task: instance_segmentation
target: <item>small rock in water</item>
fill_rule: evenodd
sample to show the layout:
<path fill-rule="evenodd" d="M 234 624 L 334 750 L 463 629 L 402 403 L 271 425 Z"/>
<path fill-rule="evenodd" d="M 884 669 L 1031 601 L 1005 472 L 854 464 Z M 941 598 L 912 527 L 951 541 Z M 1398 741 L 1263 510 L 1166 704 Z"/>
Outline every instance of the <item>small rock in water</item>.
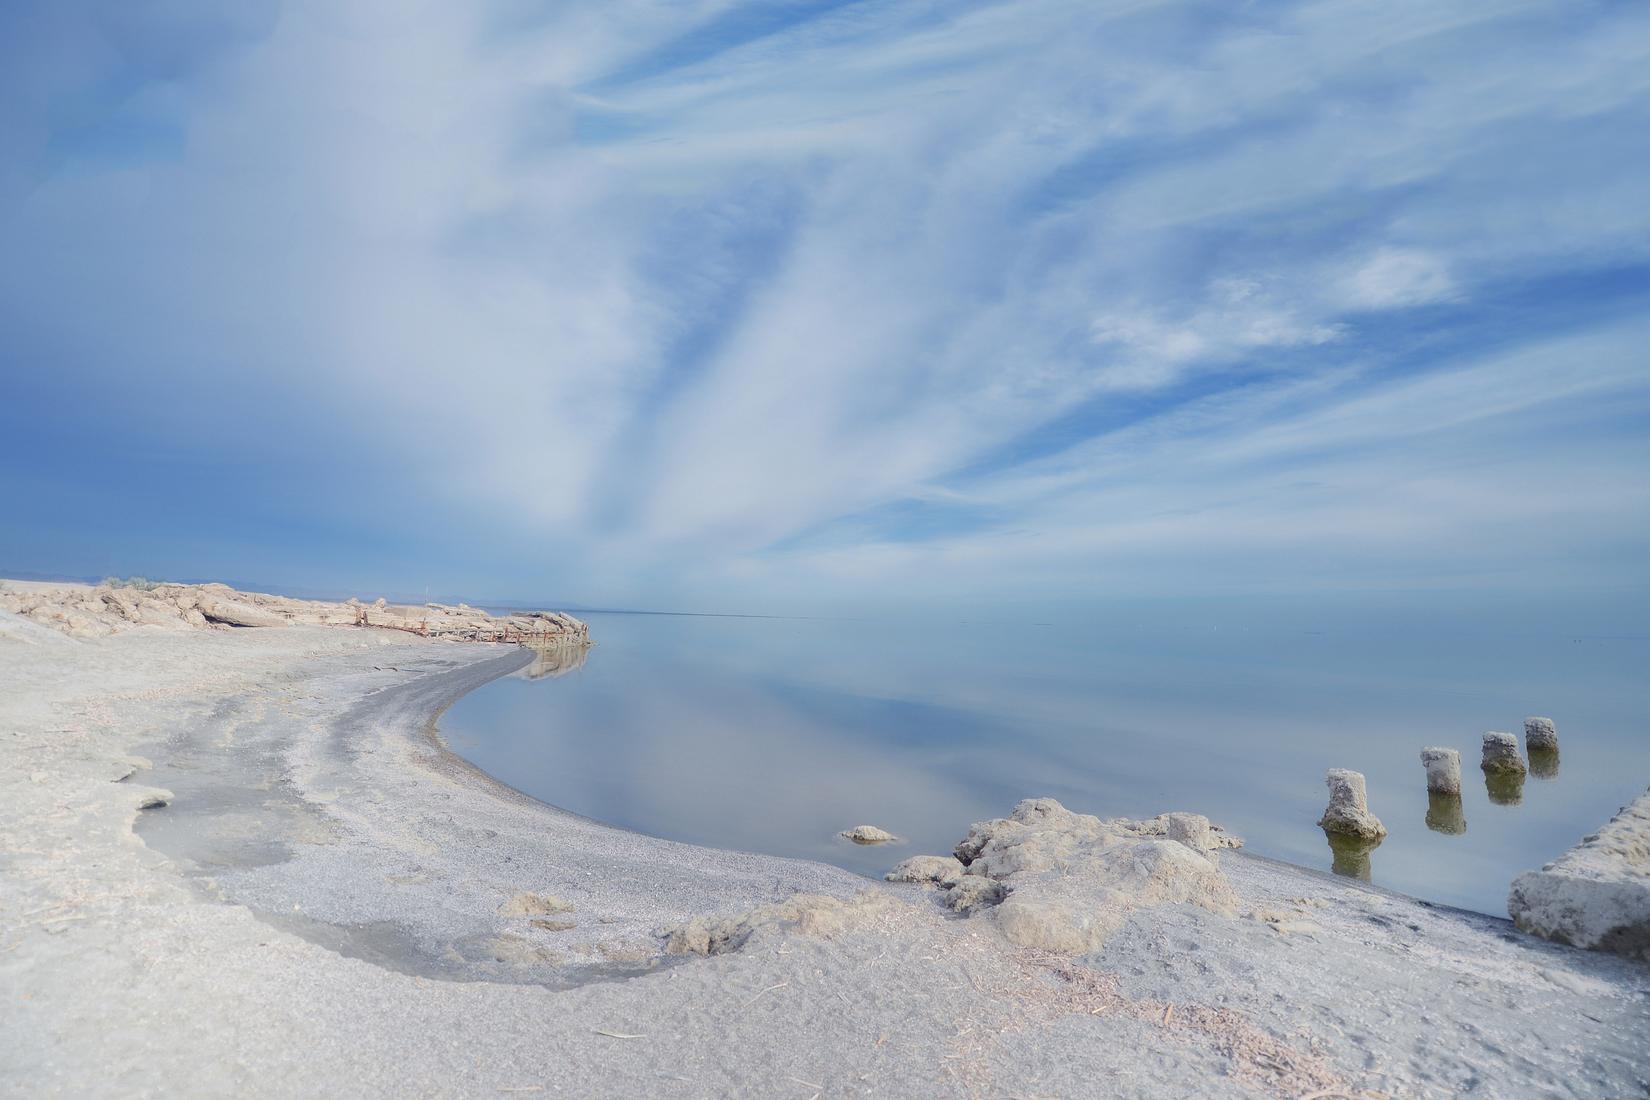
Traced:
<path fill-rule="evenodd" d="M 868 845 L 898 842 L 900 838 L 889 832 L 879 827 L 871 825 L 860 825 L 842 832 L 838 835 L 857 844 Z"/>
<path fill-rule="evenodd" d="M 1559 746 L 1555 725 L 1549 717 L 1527 717 L 1524 722 L 1526 751 L 1531 753 L 1542 752 L 1556 752 Z"/>
<path fill-rule="evenodd" d="M 1328 771 L 1326 781 L 1330 794 L 1330 802 L 1318 824 L 1328 833 L 1367 839 L 1383 838 L 1388 834 L 1384 826 L 1368 809 L 1365 775 L 1347 769 L 1335 768 Z"/>
<path fill-rule="evenodd" d="M 1420 758 L 1426 770 L 1428 792 L 1436 794 L 1461 794 L 1461 775 L 1460 754 L 1458 750 L 1438 747 L 1421 749 Z"/>
<path fill-rule="evenodd" d="M 1481 768 L 1484 772 L 1497 775 L 1523 775 L 1527 769 L 1524 761 L 1519 752 L 1516 739 L 1510 732 L 1488 731 L 1483 736 Z"/>

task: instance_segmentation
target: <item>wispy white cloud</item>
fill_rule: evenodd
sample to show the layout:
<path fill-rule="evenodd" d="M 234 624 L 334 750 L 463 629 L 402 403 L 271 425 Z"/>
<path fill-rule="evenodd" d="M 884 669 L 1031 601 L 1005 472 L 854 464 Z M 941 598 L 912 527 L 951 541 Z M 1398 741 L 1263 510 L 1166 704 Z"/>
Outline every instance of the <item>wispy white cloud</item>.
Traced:
<path fill-rule="evenodd" d="M 1650 271 L 1650 209 L 1638 194 L 1650 154 L 1626 137 L 1650 122 L 1650 19 L 1631 5 L 1308 2 L 1254 9 L 1085 0 L 821 5 L 817 13 L 758 3 L 337 4 L 291 0 L 171 61 L 96 4 L 77 5 L 48 36 L 61 64 L 23 69 L 13 111 L 32 169 L 5 173 L 0 296 L 76 386 L 129 404 L 132 436 L 278 468 L 311 452 L 377 456 L 404 485 L 396 500 L 474 534 L 501 586 L 634 600 L 814 600 L 860 585 L 974 588 L 1018 570 L 1074 589 L 1319 569 L 1328 584 L 1457 575 L 1517 522 L 1571 533 L 1497 547 L 1505 566 L 1557 577 L 1559 547 L 1629 547 L 1645 533 L 1606 498 L 1636 492 L 1644 456 L 1619 420 L 1644 383 L 1614 321 Z M 164 117 L 177 140 L 108 149 L 60 121 L 72 99 L 94 120 Z M 393 523 L 345 479 L 308 488 L 344 525 Z M 1537 455 L 1503 425 L 1565 409 Z M 1610 575 L 1643 579 L 1624 551 Z"/>

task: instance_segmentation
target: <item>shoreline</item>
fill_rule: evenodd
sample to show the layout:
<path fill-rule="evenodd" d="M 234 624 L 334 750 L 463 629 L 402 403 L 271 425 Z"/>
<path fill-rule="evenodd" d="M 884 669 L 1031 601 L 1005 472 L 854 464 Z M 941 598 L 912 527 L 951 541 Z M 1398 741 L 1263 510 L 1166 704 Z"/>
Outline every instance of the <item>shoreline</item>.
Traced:
<path fill-rule="evenodd" d="M 1180 903 L 1132 910 L 1092 954 L 1065 957 L 1008 942 L 986 915 L 959 917 L 936 904 L 933 886 L 873 883 L 834 867 L 665 842 L 567 813 L 514 790 L 447 750 L 435 729 L 444 702 L 526 660 L 489 646 L 301 626 L 290 630 L 182 633 L 139 630 L 92 641 L 6 639 L 0 717 L 11 732 L 3 825 L 8 901 L 0 911 L 0 986 L 23 994 L 0 999 L 0 1080 L 20 1095 L 159 1095 L 183 1081 L 202 1093 L 308 1095 L 349 1079 L 360 1092 L 496 1096 L 501 1088 L 570 1095 L 938 1095 L 1300 1096 L 1329 1087 L 1353 1096 L 1450 1094 L 1473 1083 L 1489 1095 L 1614 1095 L 1650 1079 L 1650 967 L 1521 936 L 1505 920 L 1436 906 L 1256 856 L 1227 853 L 1219 865 L 1237 901 L 1226 913 Z M 701 918 L 732 918 L 792 902 L 792 912 L 750 918 L 742 946 L 707 958 L 663 955 L 669 928 Z M 501 915 L 520 891 L 554 896 L 572 909 Z M 154 768 L 121 778 L 144 745 Z"/>

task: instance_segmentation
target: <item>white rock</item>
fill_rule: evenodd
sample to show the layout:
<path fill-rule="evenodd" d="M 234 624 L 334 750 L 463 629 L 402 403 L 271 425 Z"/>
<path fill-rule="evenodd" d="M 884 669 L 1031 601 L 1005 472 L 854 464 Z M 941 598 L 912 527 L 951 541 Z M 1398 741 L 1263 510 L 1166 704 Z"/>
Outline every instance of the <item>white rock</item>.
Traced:
<path fill-rule="evenodd" d="M 1386 827 L 1368 809 L 1365 777 L 1360 773 L 1346 769 L 1335 768 L 1328 771 L 1326 781 L 1330 794 L 1330 802 L 1318 824 L 1327 832 L 1366 839 L 1377 839 L 1387 835 Z"/>
<path fill-rule="evenodd" d="M 1556 941 L 1650 961 L 1650 794 L 1649 790 L 1615 816 L 1608 824 L 1541 870 L 1524 873 L 1512 883 L 1508 911 L 1518 928 Z"/>
<path fill-rule="evenodd" d="M 1094 951 L 1135 911 L 1160 905 L 1188 903 L 1230 916 L 1237 901 L 1221 870 L 1197 845 L 1211 843 L 1195 815 L 1171 815 L 1163 826 L 1178 838 L 1142 833 L 1143 823 L 1124 820 L 1104 821 L 1095 816 L 1073 813 L 1051 798 L 1020 802 L 1010 818 L 976 823 L 957 847 L 958 859 L 967 864 L 967 874 L 940 899 L 959 911 L 987 910 L 1010 943 L 1060 952 L 1083 953 Z M 998 884 L 1006 897 L 992 890 L 980 881 Z"/>
<path fill-rule="evenodd" d="M 287 621 L 280 616 L 249 604 L 227 599 L 204 595 L 197 600 L 198 608 L 207 620 L 243 627 L 278 627 L 287 625 Z"/>
<path fill-rule="evenodd" d="M 843 831 L 838 835 L 857 844 L 866 845 L 891 843 L 898 842 L 900 838 L 885 830 L 873 825 L 860 825 Z"/>

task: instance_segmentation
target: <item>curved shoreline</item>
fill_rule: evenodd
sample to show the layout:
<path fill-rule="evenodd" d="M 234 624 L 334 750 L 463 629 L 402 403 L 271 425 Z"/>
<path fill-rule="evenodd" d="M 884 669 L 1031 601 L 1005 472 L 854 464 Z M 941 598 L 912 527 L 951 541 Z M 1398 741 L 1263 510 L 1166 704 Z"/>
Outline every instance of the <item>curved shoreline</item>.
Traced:
<path fill-rule="evenodd" d="M 1650 968 L 1519 936 L 1491 918 L 1446 911 L 1249 856 L 1222 865 L 1241 906 L 1227 915 L 1180 904 L 1137 911 L 1090 957 L 1060 959 L 1011 946 L 988 922 L 945 913 L 925 887 L 873 884 L 823 865 L 694 847 L 599 825 L 510 790 L 427 737 L 440 698 L 518 657 L 482 647 L 295 628 L 237 634 L 129 634 L 87 643 L 2 643 L 0 710 L 10 768 L 1 772 L 0 986 L 26 995 L 0 998 L 0 1083 L 22 1095 L 321 1095 L 347 1082 L 358 1095 L 496 1096 L 503 1090 L 599 1096 L 801 1096 L 855 1093 L 963 1097 L 1012 1094 L 1271 1097 L 1288 1100 L 1329 1087 L 1345 1093 L 1614 1096 L 1650 1079 Z M 739 951 L 655 969 L 663 927 L 708 914 L 737 914 L 805 892 L 843 898 L 868 888 L 876 903 L 838 905 L 831 923 L 761 923 Z M 543 928 L 498 910 L 519 889 L 557 895 L 573 928 Z M 151 841 L 166 830 L 201 847 L 175 856 L 133 840 L 133 821 Z M 347 934 L 343 945 L 321 945 L 327 928 Z"/>

